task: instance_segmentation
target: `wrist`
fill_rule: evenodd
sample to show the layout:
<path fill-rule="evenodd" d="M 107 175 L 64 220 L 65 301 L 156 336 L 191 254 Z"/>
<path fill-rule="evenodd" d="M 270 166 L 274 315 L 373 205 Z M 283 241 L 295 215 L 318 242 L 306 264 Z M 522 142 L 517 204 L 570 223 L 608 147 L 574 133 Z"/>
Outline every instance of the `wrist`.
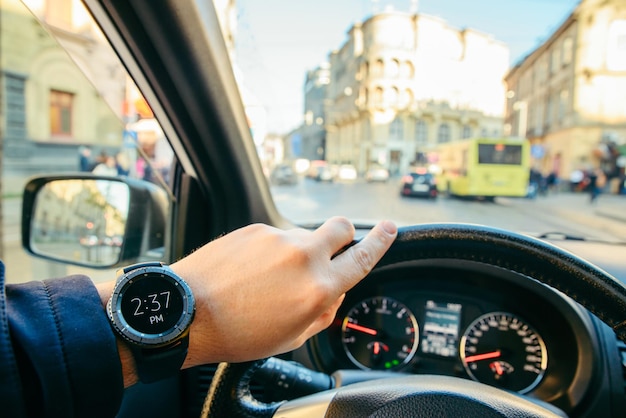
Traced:
<path fill-rule="evenodd" d="M 118 353 L 123 376 L 124 387 L 126 388 L 133 385 L 138 382 L 138 377 L 136 371 L 135 361 L 131 351 L 123 340 L 117 335 L 116 336 Z M 115 286 L 115 281 L 109 281 L 111 282 L 100 283 L 96 284 L 96 288 L 99 294 L 103 308 L 106 314 L 106 306 Z"/>

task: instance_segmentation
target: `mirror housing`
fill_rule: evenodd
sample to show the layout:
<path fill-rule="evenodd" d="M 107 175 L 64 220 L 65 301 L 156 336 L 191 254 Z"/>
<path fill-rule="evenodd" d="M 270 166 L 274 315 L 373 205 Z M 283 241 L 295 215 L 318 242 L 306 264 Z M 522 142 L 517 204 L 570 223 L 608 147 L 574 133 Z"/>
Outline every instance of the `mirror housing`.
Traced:
<path fill-rule="evenodd" d="M 102 176 L 90 174 L 70 174 L 38 177 L 29 180 L 24 189 L 22 209 L 22 243 L 25 250 L 32 255 L 49 260 L 91 268 L 102 269 L 113 268 L 146 260 L 162 260 L 164 256 L 166 223 L 171 200 L 165 190 L 153 183 L 126 178 Z"/>

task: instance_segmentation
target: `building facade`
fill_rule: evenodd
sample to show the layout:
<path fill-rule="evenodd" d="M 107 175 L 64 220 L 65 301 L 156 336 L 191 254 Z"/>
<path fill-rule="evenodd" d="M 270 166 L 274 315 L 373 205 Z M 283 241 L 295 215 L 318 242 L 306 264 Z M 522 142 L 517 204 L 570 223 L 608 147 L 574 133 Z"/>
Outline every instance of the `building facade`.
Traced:
<path fill-rule="evenodd" d="M 547 40 L 511 69 L 504 79 L 508 88 L 505 120 L 505 128 L 510 134 L 529 138 L 533 145 L 534 166 L 545 174 L 553 173 L 566 180 L 574 170 L 585 170 L 600 166 L 612 177 L 620 176 L 620 169 L 618 161 L 626 141 L 626 2 L 622 0 L 582 0 L 576 8 Z"/>
<path fill-rule="evenodd" d="M 499 136 L 503 134 L 503 122 L 505 86 L 502 81 L 509 67 L 509 52 L 506 46 L 492 37 L 472 29 L 455 29 L 439 18 L 417 14 L 390 11 L 377 14 L 349 29 L 346 42 L 337 50 L 330 54 L 330 79 L 325 102 L 326 158 L 329 162 L 354 164 L 361 173 L 374 163 L 388 167 L 396 175 L 413 164 L 425 164 L 438 143 L 477 136 Z"/>
<path fill-rule="evenodd" d="M 304 122 L 295 134 L 300 142 L 299 147 L 300 153 L 296 156 L 312 160 L 324 160 L 326 157 L 325 153 L 326 141 L 326 129 L 325 125 L 326 119 L 324 106 L 330 81 L 330 64 L 324 63 L 313 70 L 307 72 L 304 90 Z"/>

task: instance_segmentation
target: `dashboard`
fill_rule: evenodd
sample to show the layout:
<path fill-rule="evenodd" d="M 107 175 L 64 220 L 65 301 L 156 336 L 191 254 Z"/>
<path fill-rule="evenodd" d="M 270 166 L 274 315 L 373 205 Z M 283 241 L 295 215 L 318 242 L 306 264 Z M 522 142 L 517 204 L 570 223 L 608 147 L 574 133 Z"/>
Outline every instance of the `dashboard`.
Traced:
<path fill-rule="evenodd" d="M 540 283 L 504 269 L 467 261 L 430 260 L 418 262 L 407 262 L 376 270 L 349 292 L 332 325 L 309 341 L 306 348 L 311 367 L 329 373 L 342 369 L 385 371 L 409 374 L 430 374 L 454 376 L 469 379 L 552 403 L 569 413 L 582 403 L 601 373 L 602 356 L 594 320 L 586 311 L 570 299 Z"/>

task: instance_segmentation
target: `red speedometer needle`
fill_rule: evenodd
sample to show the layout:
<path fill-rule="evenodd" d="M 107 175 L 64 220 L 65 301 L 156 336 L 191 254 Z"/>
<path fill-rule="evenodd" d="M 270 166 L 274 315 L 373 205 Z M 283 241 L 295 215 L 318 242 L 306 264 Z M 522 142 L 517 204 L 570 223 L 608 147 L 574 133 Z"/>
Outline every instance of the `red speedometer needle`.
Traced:
<path fill-rule="evenodd" d="M 377 331 L 374 329 L 368 328 L 363 326 L 348 322 L 346 325 L 346 329 L 347 328 L 353 329 L 357 331 L 363 332 L 370 335 L 377 335 Z"/>
<path fill-rule="evenodd" d="M 465 358 L 465 362 L 470 363 L 468 362 L 473 362 L 482 360 L 495 358 L 500 357 L 502 351 L 498 350 L 497 351 L 480 354 L 471 356 Z"/>

